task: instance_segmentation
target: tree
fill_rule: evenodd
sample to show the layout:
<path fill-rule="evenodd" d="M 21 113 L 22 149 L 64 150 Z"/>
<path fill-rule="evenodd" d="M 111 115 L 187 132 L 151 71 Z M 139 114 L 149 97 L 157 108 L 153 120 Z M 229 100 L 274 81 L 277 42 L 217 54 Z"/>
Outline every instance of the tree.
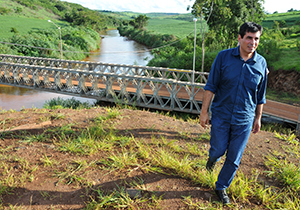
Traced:
<path fill-rule="evenodd" d="M 199 14 L 202 12 L 204 17 L 209 17 L 211 10 L 211 3 L 214 2 L 213 11 L 214 15 L 211 15 L 210 21 L 207 23 L 211 30 L 215 30 L 219 36 L 216 37 L 224 46 L 229 47 L 236 45 L 236 39 L 238 34 L 239 26 L 245 22 L 252 21 L 260 23 L 265 15 L 264 13 L 262 3 L 263 5 L 264 0 L 196 0 L 192 8 L 192 13 L 195 15 Z"/>
<path fill-rule="evenodd" d="M 136 19 L 130 21 L 129 24 L 133 26 L 133 27 L 137 29 L 141 29 L 147 25 L 148 23 L 149 17 L 148 17 L 145 15 L 139 15 L 139 16 L 135 18 Z"/>
<path fill-rule="evenodd" d="M 204 72 L 204 68 L 205 50 L 205 40 L 206 26 L 209 21 L 210 18 L 213 11 L 214 1 L 215 0 L 208 1 L 196 0 L 193 6 L 193 11 L 191 12 L 195 15 L 193 16 L 200 16 L 201 25 L 201 29 L 202 47 L 202 57 L 201 72 Z M 204 7 L 205 3 L 206 4 L 208 3 L 210 4 L 210 8 L 209 9 Z M 204 18 L 205 11 L 207 16 L 205 17 Z M 204 21 L 205 19 L 206 23 L 204 25 Z"/>
<path fill-rule="evenodd" d="M 17 29 L 14 27 L 12 27 L 10 31 L 11 32 L 16 34 L 19 33 Z"/>

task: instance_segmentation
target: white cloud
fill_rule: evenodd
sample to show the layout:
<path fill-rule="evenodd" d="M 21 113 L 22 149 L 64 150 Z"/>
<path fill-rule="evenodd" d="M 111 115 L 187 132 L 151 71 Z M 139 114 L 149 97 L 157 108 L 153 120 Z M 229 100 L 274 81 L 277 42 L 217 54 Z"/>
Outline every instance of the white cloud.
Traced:
<path fill-rule="evenodd" d="M 180 13 L 187 13 L 186 9 L 188 5 L 193 4 L 194 0 L 190 1 L 191 0 L 63 0 L 66 1 L 80 4 L 86 7 L 92 9 L 104 10 L 117 11 L 129 11 L 145 13 L 152 12 L 157 12 Z M 276 11 L 281 12 L 285 12 L 292 8 L 300 11 L 300 0 L 265 0 L 264 8 L 266 12 L 272 13 Z"/>
<path fill-rule="evenodd" d="M 274 13 L 276 11 L 280 13 L 286 12 L 292 8 L 298 10 L 300 10 L 300 1 L 298 0 L 265 0 L 265 4 L 264 5 L 265 11 L 269 12 L 270 13 Z"/>
<path fill-rule="evenodd" d="M 188 5 L 192 3 L 194 1 L 186 0 L 131 0 L 77 0 L 64 0 L 64 1 L 81 4 L 83 6 L 92 9 L 104 10 L 117 11 L 129 11 L 145 13 L 154 12 L 158 12 L 179 13 L 187 13 L 186 9 Z"/>

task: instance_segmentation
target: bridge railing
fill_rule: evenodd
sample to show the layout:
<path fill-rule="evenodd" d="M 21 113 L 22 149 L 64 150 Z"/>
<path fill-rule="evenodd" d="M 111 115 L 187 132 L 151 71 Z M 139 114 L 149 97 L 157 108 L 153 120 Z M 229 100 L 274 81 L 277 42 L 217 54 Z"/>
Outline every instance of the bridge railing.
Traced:
<path fill-rule="evenodd" d="M 142 66 L 134 65 L 114 64 L 99 62 L 77 61 L 46 58 L 35 57 L 21 56 L 12 55 L 0 54 L 0 62 L 3 62 L 19 64 L 25 64 L 39 66 L 59 68 L 67 69 L 72 70 L 77 70 L 98 72 L 105 73 L 112 73 L 126 75 L 132 75 L 152 77 L 157 77 L 166 79 L 170 79 L 180 81 L 184 81 L 194 83 L 206 83 L 209 73 L 205 72 L 201 72 L 189 70 L 157 67 Z M 194 81 L 192 81 L 193 75 L 194 73 Z"/>
<path fill-rule="evenodd" d="M 168 110 L 173 110 L 192 113 L 200 113 L 201 109 L 202 94 L 204 83 L 193 83 L 186 81 L 180 81 L 176 79 L 142 75 L 137 75 L 123 74 L 112 72 L 106 72 L 77 69 L 70 69 L 66 68 L 37 65 L 21 64 L 21 62 L 11 63 L 4 62 L 0 62 L 0 84 L 4 84 L 53 92 L 64 94 L 94 98 L 103 101 L 117 102 L 144 107 Z"/>

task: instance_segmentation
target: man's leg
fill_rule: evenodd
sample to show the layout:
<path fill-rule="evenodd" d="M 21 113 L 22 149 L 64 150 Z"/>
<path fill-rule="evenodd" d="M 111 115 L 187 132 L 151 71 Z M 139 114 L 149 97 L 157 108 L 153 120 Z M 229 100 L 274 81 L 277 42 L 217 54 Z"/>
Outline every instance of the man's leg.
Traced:
<path fill-rule="evenodd" d="M 252 122 L 245 125 L 231 125 L 230 139 L 229 141 L 226 158 L 225 162 L 219 174 L 218 179 L 216 183 L 216 190 L 223 190 L 227 188 L 228 188 L 232 181 L 239 166 L 242 156 L 250 135 L 252 126 Z"/>
<path fill-rule="evenodd" d="M 206 165 L 207 170 L 212 171 L 216 162 L 220 160 L 221 156 L 223 156 L 225 153 L 227 149 L 229 138 L 230 128 L 230 124 L 228 123 L 223 122 L 223 121 L 216 118 L 212 118 L 211 121 L 211 137 L 210 141 L 209 158 Z"/>

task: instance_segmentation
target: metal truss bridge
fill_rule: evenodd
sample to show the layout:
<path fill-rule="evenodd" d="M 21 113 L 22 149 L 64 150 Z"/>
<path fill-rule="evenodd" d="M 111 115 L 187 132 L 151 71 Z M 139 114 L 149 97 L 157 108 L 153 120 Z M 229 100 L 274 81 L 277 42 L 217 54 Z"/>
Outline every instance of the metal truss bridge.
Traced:
<path fill-rule="evenodd" d="M 102 101 L 120 103 L 142 107 L 165 110 L 187 112 L 196 114 L 200 113 L 201 108 L 203 88 L 208 77 L 208 73 L 201 73 L 197 72 L 193 75 L 193 71 L 142 66 L 113 64 L 97 62 L 89 62 L 31 57 L 8 55 L 0 54 L 0 84 L 2 84 L 64 94 L 84 97 L 96 99 Z M 191 82 L 194 76 L 196 82 Z"/>
<path fill-rule="evenodd" d="M 0 54 L 0 84 L 8 85 L 64 94 L 91 98 L 103 101 L 132 105 L 140 107 L 150 108 L 164 110 L 185 112 L 199 114 L 201 110 L 203 92 L 203 88 L 207 80 L 208 73 L 194 72 L 190 70 L 173 69 L 156 67 L 104 63 L 100 62 L 90 62 L 66 60 L 43 58 L 8 55 Z M 290 123 L 297 124 L 297 130 L 300 130 L 300 107 L 296 107 L 267 100 L 263 114 L 266 116 Z"/>

